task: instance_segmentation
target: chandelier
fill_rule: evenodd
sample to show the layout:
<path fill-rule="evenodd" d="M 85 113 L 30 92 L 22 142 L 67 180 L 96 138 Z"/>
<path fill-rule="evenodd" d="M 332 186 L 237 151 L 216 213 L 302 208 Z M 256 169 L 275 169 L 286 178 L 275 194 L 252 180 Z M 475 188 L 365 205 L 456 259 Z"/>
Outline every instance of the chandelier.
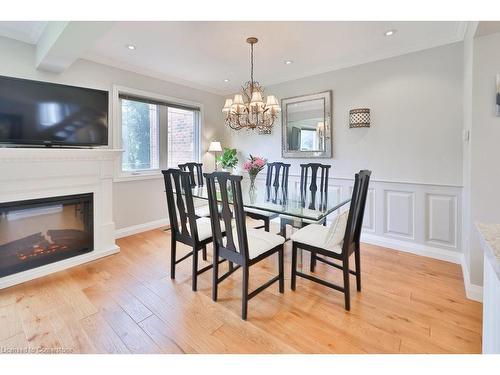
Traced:
<path fill-rule="evenodd" d="M 265 102 L 263 98 L 264 89 L 258 82 L 254 81 L 253 74 L 253 52 L 254 46 L 259 40 L 254 37 L 250 37 L 245 41 L 251 45 L 251 71 L 250 80 L 244 84 L 242 94 L 236 94 L 233 99 L 226 99 L 222 112 L 225 113 L 225 123 L 234 130 L 247 129 L 257 129 L 260 134 L 270 134 L 273 125 L 281 109 L 278 103 L 277 98 L 273 95 L 268 95 Z"/>

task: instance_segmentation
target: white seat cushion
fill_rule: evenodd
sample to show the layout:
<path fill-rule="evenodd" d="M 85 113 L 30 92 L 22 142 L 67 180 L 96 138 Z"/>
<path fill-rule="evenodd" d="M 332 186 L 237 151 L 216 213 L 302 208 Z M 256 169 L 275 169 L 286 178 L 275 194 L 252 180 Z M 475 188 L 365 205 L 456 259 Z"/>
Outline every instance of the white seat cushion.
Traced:
<path fill-rule="evenodd" d="M 247 236 L 249 256 L 250 259 L 253 259 L 273 248 L 284 243 L 285 239 L 281 236 L 271 233 L 265 231 L 261 229 L 247 228 Z M 233 240 L 236 248 L 238 252 L 239 250 L 237 232 L 236 228 L 233 228 Z"/>
<path fill-rule="evenodd" d="M 196 220 L 198 235 L 199 242 L 200 241 L 202 241 L 208 238 L 212 237 L 211 219 L 207 217 L 201 217 Z M 224 231 L 224 222 L 221 221 L 221 230 Z"/>
<path fill-rule="evenodd" d="M 210 216 L 210 212 L 208 204 L 203 206 L 197 207 L 195 209 L 195 214 L 200 217 L 208 217 Z"/>
<path fill-rule="evenodd" d="M 249 258 L 253 259 L 265 252 L 279 245 L 283 244 L 285 240 L 282 236 L 271 233 L 266 231 L 262 229 L 247 228 L 247 235 L 249 250 Z"/>
<path fill-rule="evenodd" d="M 343 239 L 345 233 L 347 222 L 348 211 L 347 211 L 335 217 L 330 227 L 326 227 L 322 225 L 315 224 L 311 224 L 300 229 L 291 236 L 292 241 L 303 243 L 312 246 L 325 249 L 341 255 Z"/>

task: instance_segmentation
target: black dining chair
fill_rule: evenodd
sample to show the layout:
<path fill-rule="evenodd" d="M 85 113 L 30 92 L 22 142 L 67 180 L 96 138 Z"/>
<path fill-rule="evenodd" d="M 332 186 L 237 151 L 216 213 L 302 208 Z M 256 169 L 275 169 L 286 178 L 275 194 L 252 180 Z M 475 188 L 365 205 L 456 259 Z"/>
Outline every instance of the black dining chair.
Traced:
<path fill-rule="evenodd" d="M 212 264 L 198 270 L 198 252 L 202 250 L 203 261 L 207 259 L 207 254 L 206 245 L 212 242 L 211 220 L 206 217 L 197 217 L 195 213 L 190 181 L 189 173 L 176 169 L 162 170 L 164 178 L 166 195 L 171 231 L 171 256 L 170 275 L 171 279 L 175 279 L 175 273 L 176 265 L 186 259 L 192 257 L 192 290 L 197 291 L 197 276 L 212 268 Z M 176 260 L 176 247 L 178 241 L 192 248 L 190 252 Z"/>
<path fill-rule="evenodd" d="M 178 164 L 179 169 L 189 173 L 190 184 L 192 188 L 199 187 L 204 187 L 203 171 L 202 169 L 204 164 L 196 162 L 188 162 L 183 164 Z M 207 204 L 203 204 L 195 207 L 195 212 L 197 217 L 210 217 L 209 209 Z"/>
<path fill-rule="evenodd" d="M 333 227 L 334 231 L 321 225 L 311 224 L 299 230 L 292 235 L 292 260 L 291 289 L 296 291 L 296 276 L 302 277 L 330 288 L 343 292 L 345 299 L 345 309 L 350 311 L 350 289 L 349 278 L 350 274 L 356 275 L 357 290 L 361 292 L 360 238 L 363 219 L 366 202 L 371 171 L 363 170 L 356 175 L 349 211 L 339 215 Z M 311 252 L 311 256 L 315 256 L 316 260 L 341 270 L 343 274 L 343 286 L 336 285 L 312 275 L 297 271 L 297 253 L 299 249 Z M 349 269 L 349 257 L 353 252 L 355 256 L 355 271 Z M 338 264 L 326 258 L 330 258 L 342 262 Z M 345 223 L 345 231 L 342 227 L 341 222 Z"/>
<path fill-rule="evenodd" d="M 274 197 L 279 196 L 278 192 L 279 190 L 282 196 L 286 196 L 286 192 L 288 188 L 288 180 L 290 164 L 279 162 L 275 162 L 271 163 L 267 163 L 267 171 L 265 187 L 266 189 L 267 200 L 272 201 Z M 246 208 L 245 211 L 248 217 L 257 220 L 264 220 L 264 226 L 255 227 L 255 229 L 264 228 L 268 233 L 270 229 L 270 220 L 271 220 L 279 216 L 279 214 L 275 213 L 252 208 Z"/>
<path fill-rule="evenodd" d="M 322 210 L 327 199 L 329 171 L 332 165 L 316 163 L 308 163 L 306 164 L 300 164 L 301 172 L 300 185 L 299 185 L 301 201 L 305 208 L 316 210 Z M 290 225 L 295 228 L 301 228 L 310 224 L 319 224 L 326 225 L 326 218 L 319 220 L 298 219 L 287 215 L 280 215 L 280 234 L 286 238 L 286 226 Z"/>
<path fill-rule="evenodd" d="M 203 171 L 202 169 L 203 165 L 202 163 L 192 162 L 188 162 L 183 164 L 178 164 L 179 169 L 183 171 L 189 172 L 190 181 L 191 187 L 202 186 L 204 185 L 203 175 Z"/>
<path fill-rule="evenodd" d="M 218 285 L 240 267 L 243 272 L 242 299 L 242 319 L 247 320 L 248 301 L 277 281 L 279 281 L 279 292 L 284 294 L 284 240 L 281 236 L 267 232 L 261 229 L 247 228 L 242 196 L 241 184 L 242 176 L 232 175 L 226 172 L 215 172 L 205 175 L 212 222 L 213 244 L 214 251 L 213 262 L 213 280 L 212 299 L 217 302 L 218 294 Z M 279 269 L 278 276 L 274 277 L 253 291 L 249 293 L 249 270 L 251 266 L 278 252 L 278 259 Z M 219 277 L 219 257 L 229 261 L 230 267 L 226 273 Z M 218 204 L 222 205 L 221 212 L 222 220 L 218 221 Z M 233 228 L 227 231 L 224 237 L 223 232 L 224 228 Z"/>

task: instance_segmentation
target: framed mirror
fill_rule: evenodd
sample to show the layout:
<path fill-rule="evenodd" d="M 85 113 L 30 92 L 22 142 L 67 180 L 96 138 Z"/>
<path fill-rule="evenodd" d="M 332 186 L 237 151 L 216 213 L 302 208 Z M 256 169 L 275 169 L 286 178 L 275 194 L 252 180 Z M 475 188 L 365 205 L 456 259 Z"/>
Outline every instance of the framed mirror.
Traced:
<path fill-rule="evenodd" d="M 300 96 L 282 99 L 281 103 L 282 113 L 282 158 L 332 158 L 332 90 L 320 93 Z"/>

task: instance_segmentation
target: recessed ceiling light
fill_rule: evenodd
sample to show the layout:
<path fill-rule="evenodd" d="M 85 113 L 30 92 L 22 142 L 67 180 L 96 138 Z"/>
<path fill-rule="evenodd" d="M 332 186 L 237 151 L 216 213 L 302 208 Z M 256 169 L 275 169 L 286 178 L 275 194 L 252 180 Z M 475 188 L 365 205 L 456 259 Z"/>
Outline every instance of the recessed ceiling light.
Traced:
<path fill-rule="evenodd" d="M 130 50 L 134 50 L 137 48 L 133 45 L 129 44 L 125 46 Z"/>
<path fill-rule="evenodd" d="M 222 80 L 227 83 L 227 82 L 231 81 L 230 80 L 226 78 L 227 79 Z"/>
<path fill-rule="evenodd" d="M 387 30 L 384 34 L 386 36 L 390 36 L 394 35 L 397 31 L 398 30 L 392 29 L 391 30 Z"/>
<path fill-rule="evenodd" d="M 291 60 L 286 60 L 283 62 L 287 65 L 289 65 L 293 63 L 293 61 Z"/>

